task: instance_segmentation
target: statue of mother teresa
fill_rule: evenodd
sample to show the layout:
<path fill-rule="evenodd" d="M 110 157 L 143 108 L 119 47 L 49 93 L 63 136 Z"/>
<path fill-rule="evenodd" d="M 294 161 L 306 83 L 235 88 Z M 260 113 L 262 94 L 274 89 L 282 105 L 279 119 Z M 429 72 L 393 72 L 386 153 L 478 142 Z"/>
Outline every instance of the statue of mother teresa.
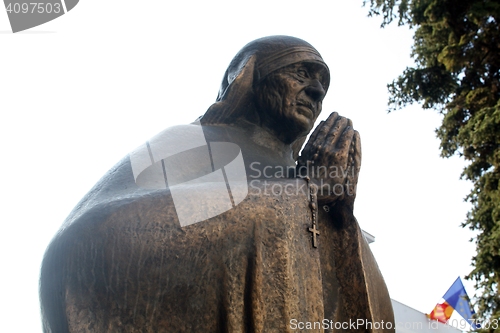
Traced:
<path fill-rule="evenodd" d="M 361 154 L 360 139 L 350 120 L 334 112 L 317 126 L 300 152 L 320 113 L 330 80 L 329 69 L 318 52 L 304 40 L 287 36 L 270 36 L 250 42 L 233 59 L 224 76 L 216 102 L 195 123 L 166 129 L 132 152 L 105 175 L 74 209 L 48 247 L 42 264 L 40 291 L 44 331 L 50 332 L 394 332 L 394 317 L 386 286 L 373 256 L 353 214 Z"/>

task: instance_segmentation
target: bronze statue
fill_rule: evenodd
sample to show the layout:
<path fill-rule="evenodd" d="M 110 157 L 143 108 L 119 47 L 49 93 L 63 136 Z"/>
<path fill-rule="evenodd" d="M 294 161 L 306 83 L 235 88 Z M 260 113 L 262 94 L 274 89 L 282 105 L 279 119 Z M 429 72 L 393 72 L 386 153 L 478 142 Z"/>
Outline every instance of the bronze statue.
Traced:
<path fill-rule="evenodd" d="M 349 120 L 334 113 L 317 127 L 299 157 L 299 151 L 319 114 L 330 80 L 329 70 L 318 52 L 303 40 L 286 36 L 273 36 L 259 39 L 248 44 L 236 55 L 225 74 L 217 100 L 199 120 L 192 124 L 167 129 L 126 157 L 105 175 L 75 208 L 48 248 L 42 266 L 40 291 L 44 332 L 360 332 L 394 332 L 392 307 L 383 278 L 353 214 L 356 187 L 361 158 L 360 138 Z"/>

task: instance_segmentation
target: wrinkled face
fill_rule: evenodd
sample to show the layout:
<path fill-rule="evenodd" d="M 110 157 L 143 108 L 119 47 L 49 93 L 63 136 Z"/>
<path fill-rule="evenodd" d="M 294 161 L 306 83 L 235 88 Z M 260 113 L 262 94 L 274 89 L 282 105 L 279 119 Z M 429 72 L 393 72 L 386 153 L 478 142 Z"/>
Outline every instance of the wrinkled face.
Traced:
<path fill-rule="evenodd" d="M 318 64 L 302 62 L 285 67 L 272 73 L 256 88 L 257 98 L 257 102 L 263 125 L 274 131 L 283 142 L 290 143 L 310 132 L 315 122 L 321 111 L 322 101 L 325 95 L 325 87 L 323 87 L 324 78 L 322 76 L 324 72 L 324 67 Z"/>

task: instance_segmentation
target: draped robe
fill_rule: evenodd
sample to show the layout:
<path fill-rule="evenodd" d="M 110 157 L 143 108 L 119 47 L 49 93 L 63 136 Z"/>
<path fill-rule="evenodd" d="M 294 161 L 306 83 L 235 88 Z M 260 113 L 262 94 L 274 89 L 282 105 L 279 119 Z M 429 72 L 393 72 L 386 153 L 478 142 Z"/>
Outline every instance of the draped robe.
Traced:
<path fill-rule="evenodd" d="M 169 187 L 163 190 L 150 190 L 139 187 L 134 180 L 130 159 L 126 157 L 107 173 L 77 206 L 49 247 L 44 260 L 41 281 L 42 310 L 46 332 L 349 332 L 394 332 L 383 323 L 393 322 L 391 303 L 380 271 L 351 211 L 340 203 L 332 207 L 328 213 L 320 207 L 318 214 L 318 248 L 312 247 L 312 235 L 307 229 L 313 225 L 306 180 L 291 178 L 277 178 L 251 183 L 247 197 L 234 208 L 201 222 L 181 227 Z M 274 152 L 255 147 L 252 143 L 236 142 L 241 145 L 246 165 L 264 155 L 263 161 L 271 161 Z M 206 131 L 208 140 L 224 141 L 228 136 L 228 128 L 214 127 Z M 198 193 L 210 192 L 210 183 L 193 188 L 179 184 L 177 190 Z M 352 322 L 365 324 L 353 327 Z M 215 207 L 219 198 L 213 197 Z"/>

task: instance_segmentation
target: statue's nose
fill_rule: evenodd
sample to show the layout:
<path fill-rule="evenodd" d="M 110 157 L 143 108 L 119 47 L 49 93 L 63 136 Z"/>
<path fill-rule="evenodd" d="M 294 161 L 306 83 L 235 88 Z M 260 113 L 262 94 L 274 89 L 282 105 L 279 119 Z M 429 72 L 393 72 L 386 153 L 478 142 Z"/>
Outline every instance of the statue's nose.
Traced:
<path fill-rule="evenodd" d="M 309 84 L 305 89 L 306 94 L 313 99 L 313 101 L 317 102 L 322 100 L 323 99 L 325 95 L 325 91 L 319 80 L 315 79 L 314 79 L 309 82 Z"/>

